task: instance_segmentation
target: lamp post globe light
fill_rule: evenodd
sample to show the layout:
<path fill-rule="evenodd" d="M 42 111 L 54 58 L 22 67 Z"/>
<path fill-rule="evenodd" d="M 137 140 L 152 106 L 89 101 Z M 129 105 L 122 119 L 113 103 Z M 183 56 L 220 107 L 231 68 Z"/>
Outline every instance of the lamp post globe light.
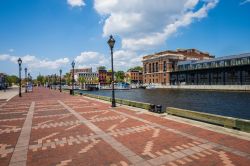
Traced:
<path fill-rule="evenodd" d="M 75 62 L 73 60 L 71 64 L 72 66 L 72 90 L 71 94 L 74 95 L 74 72 Z"/>
<path fill-rule="evenodd" d="M 21 58 L 18 59 L 19 71 L 19 97 L 22 97 L 21 90 L 21 66 L 22 62 Z"/>
<path fill-rule="evenodd" d="M 62 79 L 61 78 L 62 72 L 61 68 L 59 71 L 60 73 L 60 92 L 62 92 Z"/>
<path fill-rule="evenodd" d="M 112 107 L 116 107 L 115 97 L 114 84 L 114 76 L 113 61 L 113 49 L 115 44 L 115 40 L 112 35 L 111 35 L 107 43 L 108 43 L 109 46 L 111 51 L 111 64 L 112 70 L 111 68 L 112 72 Z"/>
<path fill-rule="evenodd" d="M 27 68 L 25 68 L 25 93 L 27 93 L 27 82 L 28 84 L 27 79 Z"/>

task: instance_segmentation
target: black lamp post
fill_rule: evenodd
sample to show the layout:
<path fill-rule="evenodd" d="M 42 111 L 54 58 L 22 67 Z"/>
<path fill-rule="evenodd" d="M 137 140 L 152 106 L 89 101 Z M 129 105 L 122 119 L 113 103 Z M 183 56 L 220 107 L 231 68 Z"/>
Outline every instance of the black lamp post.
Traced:
<path fill-rule="evenodd" d="M 114 86 L 114 76 L 113 61 L 113 49 L 115 44 L 115 40 L 112 35 L 111 35 L 107 43 L 108 43 L 109 46 L 111 51 L 111 60 L 112 74 L 112 107 L 116 107 L 115 97 Z"/>
<path fill-rule="evenodd" d="M 6 91 L 7 85 L 7 77 L 6 79 L 7 75 L 4 75 L 3 77 L 4 81 L 3 79 L 4 86 L 3 84 L 4 88 L 3 86 L 4 89 L 4 93 Z"/>
<path fill-rule="evenodd" d="M 60 92 L 62 92 L 62 81 L 61 83 L 62 79 L 61 81 L 62 70 L 61 69 L 59 70 L 60 74 Z"/>
<path fill-rule="evenodd" d="M 22 62 L 21 58 L 18 59 L 19 71 L 19 97 L 22 97 L 21 90 L 21 66 Z"/>
<path fill-rule="evenodd" d="M 73 60 L 71 64 L 72 66 L 72 95 L 74 95 L 74 72 L 75 62 Z"/>
<path fill-rule="evenodd" d="M 50 90 L 51 82 L 50 75 L 48 75 L 48 87 Z"/>
<path fill-rule="evenodd" d="M 25 93 L 27 93 L 27 68 L 25 68 Z"/>
<path fill-rule="evenodd" d="M 57 77 L 55 73 L 54 76 L 54 80 L 55 78 L 54 85 L 54 90 L 56 90 L 57 81 Z"/>
<path fill-rule="evenodd" d="M 30 73 L 28 73 L 28 86 L 30 86 Z"/>
<path fill-rule="evenodd" d="M 49 78 L 49 74 L 47 77 L 47 89 L 49 86 L 50 82 Z"/>
<path fill-rule="evenodd" d="M 50 76 L 50 89 L 52 89 L 53 82 L 53 78 L 51 74 Z"/>

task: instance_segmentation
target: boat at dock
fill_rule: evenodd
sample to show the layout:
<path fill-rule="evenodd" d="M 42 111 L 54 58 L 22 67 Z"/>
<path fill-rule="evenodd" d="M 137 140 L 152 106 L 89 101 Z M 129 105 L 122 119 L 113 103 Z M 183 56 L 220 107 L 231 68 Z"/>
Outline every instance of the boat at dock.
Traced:
<path fill-rule="evenodd" d="M 155 89 L 157 87 L 154 85 L 150 85 L 146 86 L 146 89 Z"/>

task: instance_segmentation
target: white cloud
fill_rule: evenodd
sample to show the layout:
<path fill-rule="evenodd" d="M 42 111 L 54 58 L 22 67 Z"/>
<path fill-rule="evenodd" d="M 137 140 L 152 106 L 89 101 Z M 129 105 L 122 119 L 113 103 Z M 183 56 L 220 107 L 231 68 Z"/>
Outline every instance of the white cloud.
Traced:
<path fill-rule="evenodd" d="M 9 59 L 10 57 L 10 55 L 6 54 L 1 54 L 0 57 L 0 61 L 4 61 Z"/>
<path fill-rule="evenodd" d="M 108 59 L 102 54 L 97 52 L 82 52 L 80 55 L 75 58 L 76 66 L 77 68 L 81 68 L 92 67 L 94 71 L 97 67 L 102 66 L 107 66 L 109 63 Z"/>
<path fill-rule="evenodd" d="M 114 52 L 114 64 L 115 70 L 126 70 L 132 67 L 137 66 L 141 66 L 142 64 L 141 59 L 142 61 L 142 56 L 137 55 L 136 53 L 132 51 L 123 50 L 119 50 Z"/>
<path fill-rule="evenodd" d="M 85 6 L 85 2 L 82 0 L 67 0 L 67 2 L 70 6 L 75 7 L 80 7 Z"/>
<path fill-rule="evenodd" d="M 10 61 L 14 63 L 17 63 L 18 57 L 9 55 L 10 54 L 0 54 L 0 61 Z"/>
<path fill-rule="evenodd" d="M 36 59 L 36 61 L 32 61 L 34 62 L 29 65 L 28 63 L 28 65 L 32 68 L 44 68 L 49 69 L 47 68 L 52 69 L 58 69 L 63 66 L 67 65 L 69 63 L 69 59 L 67 58 L 59 58 L 61 59 L 57 59 L 53 61 L 49 60 L 40 60 Z"/>
<path fill-rule="evenodd" d="M 247 3 L 250 3 L 250 0 L 245 0 L 241 2 L 240 5 L 243 5 Z"/>
<path fill-rule="evenodd" d="M 176 33 L 181 27 L 185 27 L 191 24 L 194 20 L 198 20 L 206 17 L 209 10 L 215 7 L 219 0 L 157 0 L 157 2 L 153 1 L 133 0 L 95 0 L 94 6 L 97 12 L 105 19 L 103 27 L 103 36 L 107 36 L 111 34 L 116 34 L 120 36 L 122 40 L 122 48 L 128 50 L 138 50 L 142 51 L 149 48 L 153 48 L 162 44 L 172 35 Z M 202 4 L 200 6 L 198 8 L 198 3 Z"/>
<path fill-rule="evenodd" d="M 109 55 L 104 55 L 100 53 L 96 52 L 82 52 L 80 55 L 75 58 L 76 66 L 78 68 L 83 68 L 92 67 L 94 71 L 100 66 L 105 66 L 108 68 L 106 69 L 111 69 L 111 56 Z M 119 70 L 126 70 L 131 67 L 139 65 L 141 65 L 141 62 L 142 56 L 138 56 L 135 52 L 131 51 L 119 50 L 114 52 L 114 58 L 113 56 L 114 62 L 114 70 L 118 71 Z"/>
<path fill-rule="evenodd" d="M 22 59 L 22 63 L 26 65 L 31 69 L 57 69 L 63 66 L 68 64 L 69 63 L 69 59 L 67 58 L 63 58 L 57 59 L 53 61 L 53 60 L 44 59 L 40 59 L 34 56 L 29 55 L 25 55 L 20 57 Z M 0 57 L 0 61 L 9 61 L 13 63 L 17 63 L 17 61 L 19 57 L 16 56 L 12 56 L 7 54 L 1 54 Z"/>

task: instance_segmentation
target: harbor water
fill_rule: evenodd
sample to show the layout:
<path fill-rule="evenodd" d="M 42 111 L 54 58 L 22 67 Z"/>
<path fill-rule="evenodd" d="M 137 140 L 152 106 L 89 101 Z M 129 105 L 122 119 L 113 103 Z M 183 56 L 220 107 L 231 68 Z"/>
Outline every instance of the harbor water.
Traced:
<path fill-rule="evenodd" d="M 116 90 L 114 95 L 118 98 L 150 103 L 162 105 L 164 109 L 167 107 L 173 107 L 185 109 L 202 112 L 210 113 L 220 115 L 233 117 L 246 119 L 250 120 L 250 92 L 239 92 L 217 91 L 208 91 L 186 90 L 181 90 L 159 89 L 132 89 L 130 90 Z M 88 93 L 98 95 L 107 96 L 111 96 L 111 90 L 101 90 L 97 91 L 81 91 L 84 93 Z"/>

